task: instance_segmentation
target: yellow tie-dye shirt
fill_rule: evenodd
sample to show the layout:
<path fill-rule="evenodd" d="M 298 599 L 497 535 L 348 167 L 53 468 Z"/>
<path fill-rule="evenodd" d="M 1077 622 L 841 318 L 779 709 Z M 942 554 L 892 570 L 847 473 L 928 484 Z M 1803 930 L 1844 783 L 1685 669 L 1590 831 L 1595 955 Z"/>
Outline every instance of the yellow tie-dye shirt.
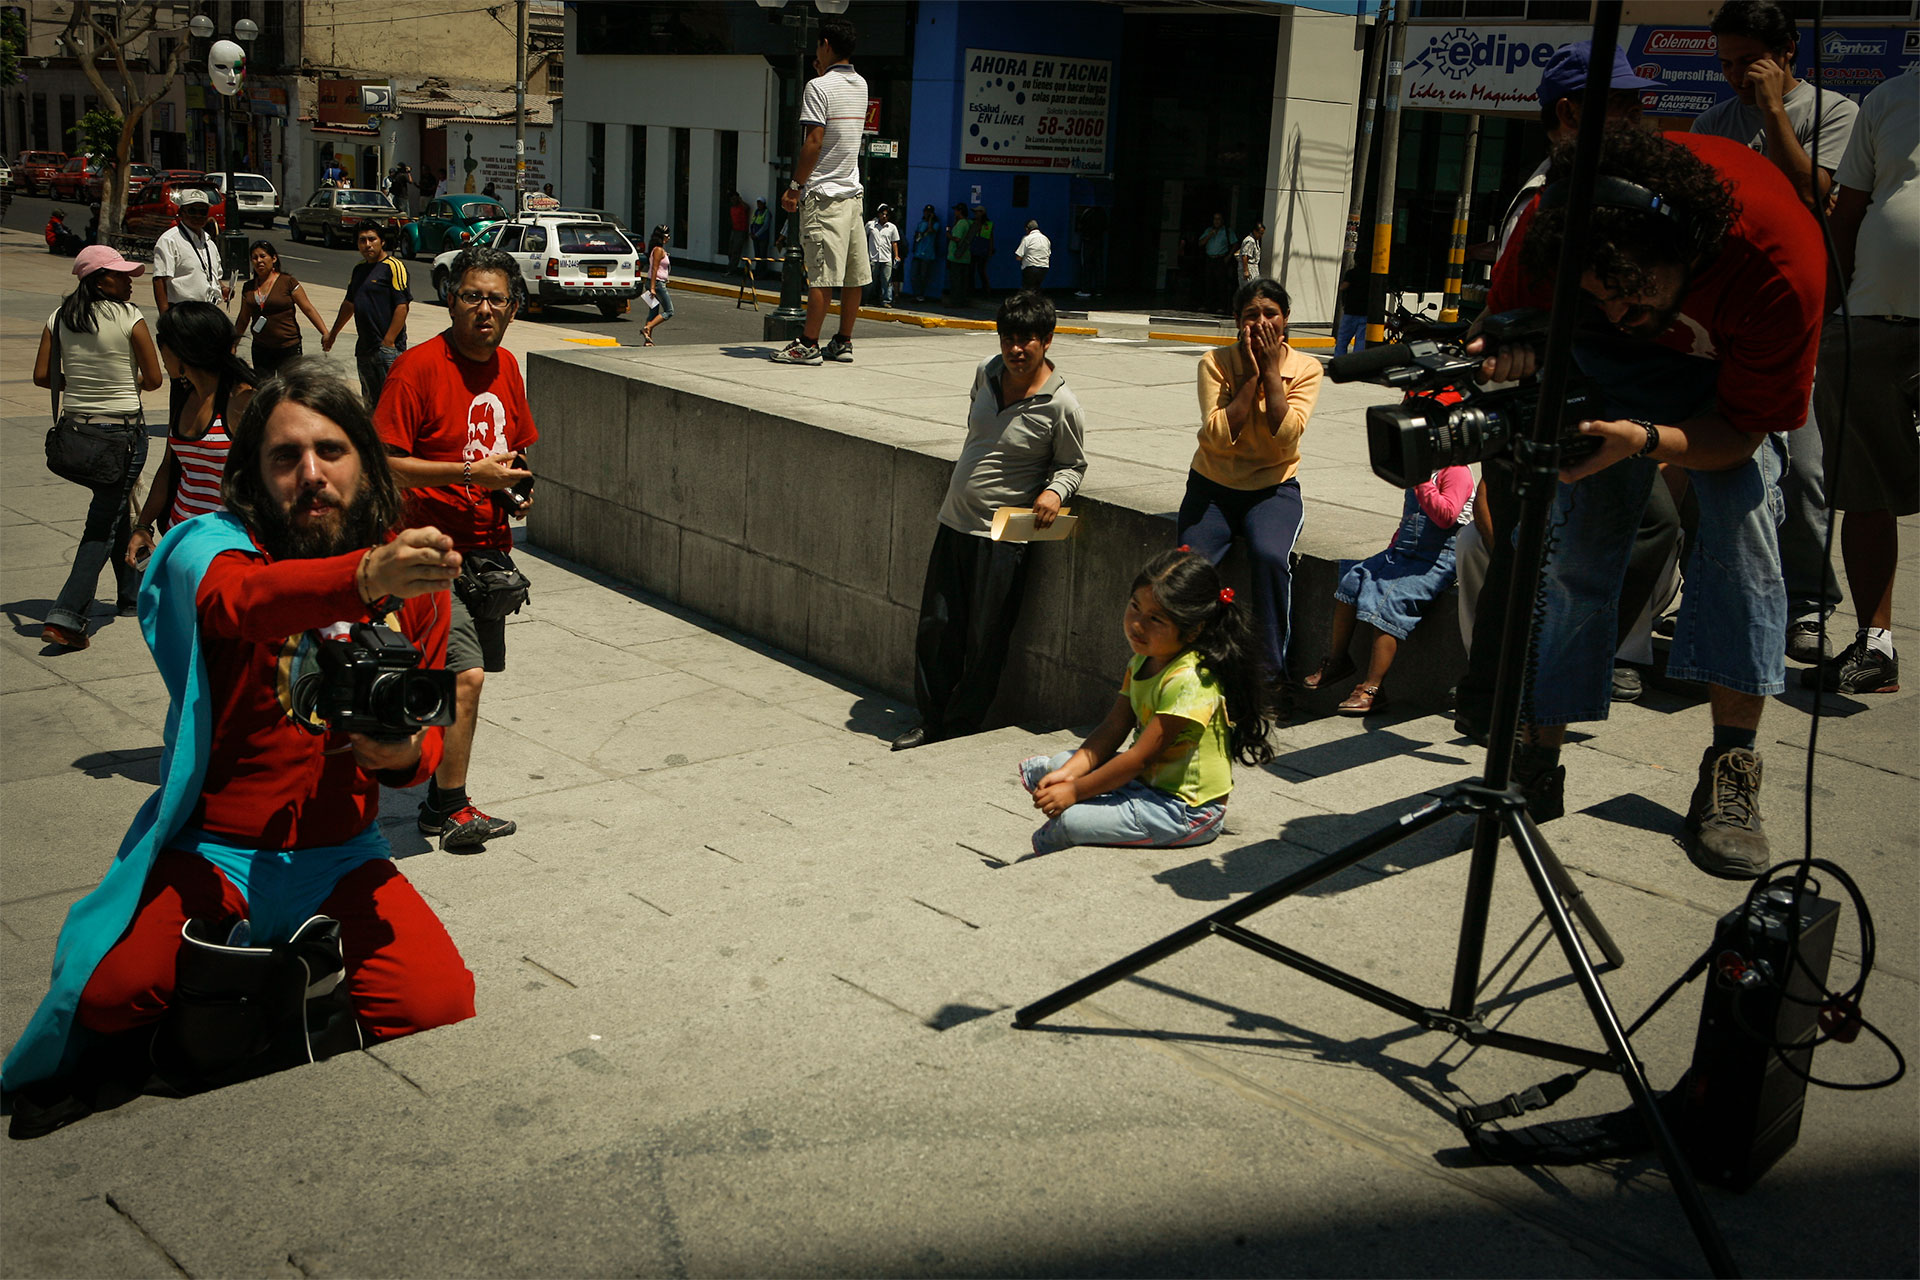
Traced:
<path fill-rule="evenodd" d="M 1154 715 L 1171 715 L 1190 722 L 1138 776 L 1148 785 L 1178 797 L 1192 807 L 1224 800 L 1232 789 L 1230 723 L 1223 693 L 1214 678 L 1199 666 L 1199 654 L 1189 649 L 1178 655 L 1153 677 L 1136 678 L 1148 656 L 1136 654 L 1128 663 L 1121 690 L 1132 706 L 1136 723 L 1134 742 Z"/>

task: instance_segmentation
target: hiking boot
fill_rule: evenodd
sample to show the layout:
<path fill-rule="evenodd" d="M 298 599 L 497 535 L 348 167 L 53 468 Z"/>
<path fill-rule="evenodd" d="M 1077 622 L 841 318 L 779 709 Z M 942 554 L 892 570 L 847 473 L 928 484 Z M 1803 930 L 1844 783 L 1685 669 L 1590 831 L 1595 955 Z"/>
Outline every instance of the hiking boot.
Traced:
<path fill-rule="evenodd" d="M 770 357 L 773 363 L 816 366 L 822 363 L 822 356 L 818 347 L 801 339 L 795 339 Z"/>
<path fill-rule="evenodd" d="M 489 840 L 513 834 L 517 828 L 513 821 L 493 818 L 483 813 L 470 803 L 451 814 L 443 813 L 422 802 L 418 817 L 418 828 L 423 835 L 441 836 L 441 850 L 446 851 L 476 850 Z"/>
<path fill-rule="evenodd" d="M 854 362 L 852 340 L 837 334 L 830 338 L 820 353 L 825 360 L 846 363 Z"/>
<path fill-rule="evenodd" d="M 1821 623 L 1817 620 L 1806 620 L 1792 623 L 1787 630 L 1785 656 L 1792 661 L 1810 665 L 1824 662 L 1832 657 L 1832 643 L 1821 635 Z"/>
<path fill-rule="evenodd" d="M 1758 794 L 1763 777 L 1760 756 L 1751 749 L 1735 747 L 1722 751 L 1709 745 L 1703 756 L 1681 843 L 1691 863 L 1710 875 L 1733 880 L 1751 880 L 1764 873 L 1770 863 L 1770 849 L 1758 810 Z"/>
<path fill-rule="evenodd" d="M 1528 777 L 1520 777 L 1516 769 L 1515 780 L 1525 795 L 1527 811 L 1537 826 L 1564 816 L 1564 785 L 1567 770 L 1564 764 L 1559 764 Z"/>
<path fill-rule="evenodd" d="M 1889 656 L 1871 648 L 1864 636 L 1859 636 L 1836 658 L 1801 672 L 1801 683 L 1804 688 L 1852 694 L 1897 692 L 1899 688 L 1899 672 L 1897 655 Z"/>

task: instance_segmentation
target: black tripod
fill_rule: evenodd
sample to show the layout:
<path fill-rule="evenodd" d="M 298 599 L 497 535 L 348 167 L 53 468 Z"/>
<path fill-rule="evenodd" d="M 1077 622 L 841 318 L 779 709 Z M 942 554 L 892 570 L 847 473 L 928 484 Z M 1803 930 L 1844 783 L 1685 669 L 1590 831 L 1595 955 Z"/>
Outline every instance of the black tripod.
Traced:
<path fill-rule="evenodd" d="M 1618 967 L 1623 957 L 1542 837 L 1511 778 L 1524 674 L 1531 660 L 1529 623 L 1546 543 L 1546 524 L 1554 493 L 1580 267 L 1575 247 L 1586 242 L 1620 12 L 1620 0 L 1602 0 L 1597 11 L 1568 208 L 1567 249 L 1560 262 L 1533 438 L 1514 442 L 1520 512 L 1514 574 L 1509 590 L 1484 782 L 1459 782 L 1422 809 L 1017 1011 L 1013 1024 L 1023 1029 L 1214 934 L 1430 1029 L 1473 1043 L 1621 1075 L 1665 1166 L 1676 1194 L 1715 1275 L 1737 1275 L 1736 1267 L 1569 916 L 1576 913 L 1608 961 Z M 1420 832 L 1445 817 L 1468 811 L 1478 816 L 1448 1007 L 1430 1008 L 1245 928 L 1238 922 Z M 1605 1052 L 1489 1029 L 1476 1008 L 1496 860 L 1503 836 L 1512 842 L 1607 1047 Z"/>

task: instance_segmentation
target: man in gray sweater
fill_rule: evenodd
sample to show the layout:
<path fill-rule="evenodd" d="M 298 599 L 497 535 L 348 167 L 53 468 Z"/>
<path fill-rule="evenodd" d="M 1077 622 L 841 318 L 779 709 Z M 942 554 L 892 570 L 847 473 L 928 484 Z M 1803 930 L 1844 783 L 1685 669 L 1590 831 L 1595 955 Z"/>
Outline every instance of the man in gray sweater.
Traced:
<path fill-rule="evenodd" d="M 1048 527 L 1085 475 L 1084 411 L 1047 355 L 1057 321 L 1053 304 L 1038 292 L 1021 292 L 1003 300 L 996 318 L 1001 354 L 983 361 L 973 378 L 966 440 L 950 481 L 929 563 L 916 639 L 915 692 L 922 723 L 893 740 L 894 751 L 979 731 L 995 696 L 1023 598 L 1030 543 L 992 541 L 990 534 L 994 513 L 1003 506 L 1032 506 L 1036 527 Z"/>

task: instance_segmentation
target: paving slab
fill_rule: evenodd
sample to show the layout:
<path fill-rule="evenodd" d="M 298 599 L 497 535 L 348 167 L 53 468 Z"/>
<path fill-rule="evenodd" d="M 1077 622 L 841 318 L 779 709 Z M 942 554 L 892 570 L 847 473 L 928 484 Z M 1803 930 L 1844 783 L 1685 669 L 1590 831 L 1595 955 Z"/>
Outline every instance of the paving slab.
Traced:
<path fill-rule="evenodd" d="M 470 788 L 521 830 L 470 856 L 443 853 L 413 827 L 418 789 L 383 796 L 380 820 L 408 877 L 440 914 L 477 978 L 477 1019 L 194 1098 L 144 1098 L 31 1143 L 0 1144 L 0 1276 L 270 1275 L 1673 1275 L 1705 1269 L 1662 1169 L 1645 1156 L 1547 1171 L 1484 1167 L 1468 1153 L 1451 1114 L 1558 1074 L 1560 1067 L 1427 1032 L 1213 937 L 1023 1031 L 1014 1010 L 1401 817 L 1484 764 L 1444 716 L 1394 712 L 1355 723 L 1312 706 L 1276 734 L 1273 764 L 1240 770 L 1223 837 L 1193 850 L 1079 850 L 1026 858 L 1039 816 L 1013 776 L 1018 760 L 1074 746 L 1076 728 L 1030 724 L 893 754 L 912 707 L 538 548 L 521 549 L 534 598 L 510 624 L 510 666 L 487 681 Z M 116 618 L 84 653 L 47 653 L 37 628 L 80 531 L 74 490 L 39 478 L 37 400 L 1 385 L 0 498 L 0 730 L 0 1047 L 16 1038 L 41 991 L 66 909 L 93 884 L 154 780 L 165 704 L 136 626 Z M 1568 814 L 1543 831 L 1627 957 L 1602 979 L 1623 1016 L 1642 1011 L 1701 949 L 1743 890 L 1694 871 L 1672 841 L 1708 728 L 1699 692 L 1660 686 L 1569 738 Z M 1706 1196 L 1745 1270 L 1778 1275 L 1920 1274 L 1920 1084 L 1875 1093 L 1811 1092 L 1798 1145 L 1751 1191 Z M 1920 1045 L 1920 716 L 1905 695 L 1828 700 L 1815 757 L 1814 851 L 1846 867 L 1872 903 L 1878 946 L 1866 1012 L 1904 1050 Z M 1426 1003 L 1448 999 L 1472 822 L 1461 816 L 1366 860 L 1248 921 L 1259 932 Z M 955 441 L 951 411 L 992 335 L 931 332 L 861 341 L 862 366 L 792 373 L 779 394 L 882 438 Z M 1480 1003 L 1489 1026 L 1587 1047 L 1600 1041 L 1511 852 L 1495 875 Z M 1358 548 L 1385 538 L 1399 503 L 1366 473 L 1358 393 L 1330 391 L 1315 422 L 1314 536 Z M 1130 406 L 1189 414 L 1196 348 L 1062 340 L 1063 367 L 1116 425 Z M 1781 855 L 1798 844 L 1811 701 L 1796 688 L 1767 708 L 1764 813 Z M 1104 431 L 1102 474 L 1171 509 L 1192 435 L 1142 425 Z M 0 368 L 10 369 L 64 282 L 0 228 Z M 765 364 L 680 347 L 666 377 L 753 408 L 776 393 Z M 1693 986 L 1635 1038 L 1651 1079 L 1666 1088 L 1689 1062 L 1700 1004 Z M 1859 1083 L 1887 1070 L 1885 1053 L 1865 1038 L 1817 1053 L 1818 1074 Z M 1620 1082 L 1597 1072 L 1552 1115 L 1610 1112 L 1626 1103 Z M 1849 906 L 1836 945 L 1835 982 L 1850 981 L 1865 959 Z M 509 343 L 553 341 L 553 331 L 516 325 Z M 1898 607 L 1920 614 L 1907 575 Z"/>

